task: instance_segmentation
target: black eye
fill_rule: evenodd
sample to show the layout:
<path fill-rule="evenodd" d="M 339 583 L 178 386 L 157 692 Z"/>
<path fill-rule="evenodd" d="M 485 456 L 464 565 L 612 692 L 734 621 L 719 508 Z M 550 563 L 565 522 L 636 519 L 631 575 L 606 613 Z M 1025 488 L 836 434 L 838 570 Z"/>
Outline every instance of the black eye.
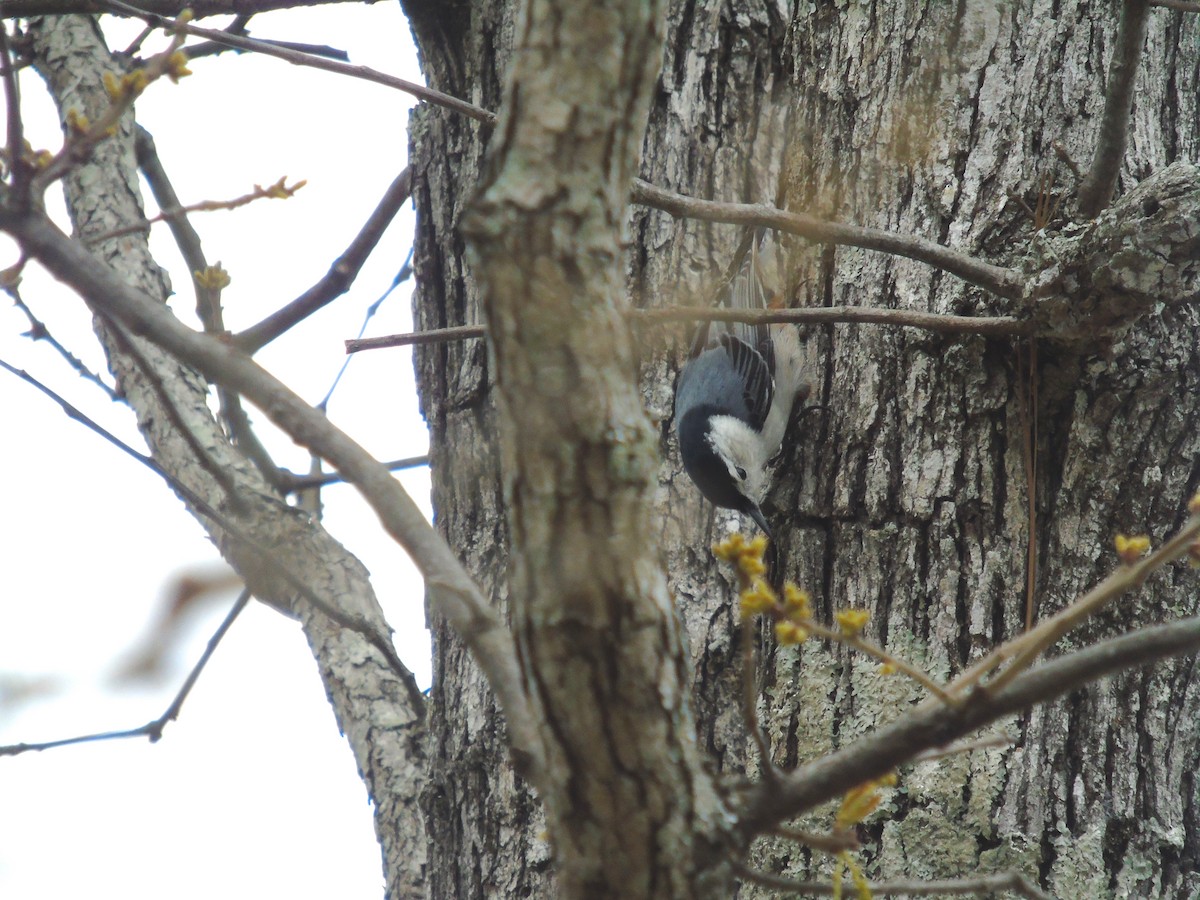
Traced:
<path fill-rule="evenodd" d="M 747 472 L 743 467 L 737 466 L 735 470 L 739 478 L 744 481 L 747 477 Z"/>

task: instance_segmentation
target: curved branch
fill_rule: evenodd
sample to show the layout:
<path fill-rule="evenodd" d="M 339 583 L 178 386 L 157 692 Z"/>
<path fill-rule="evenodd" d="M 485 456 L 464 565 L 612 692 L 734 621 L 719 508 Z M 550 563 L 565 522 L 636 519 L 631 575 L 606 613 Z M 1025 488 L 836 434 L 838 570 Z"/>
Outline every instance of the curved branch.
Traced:
<path fill-rule="evenodd" d="M 1091 168 L 1079 189 L 1079 209 L 1086 218 L 1094 218 L 1107 206 L 1113 194 L 1124 159 L 1137 72 L 1146 34 L 1149 9 L 1149 0 L 1123 0 L 1118 37 L 1109 68 L 1104 109 Z"/>
<path fill-rule="evenodd" d="M 1018 299 L 1024 295 L 1024 278 L 1016 270 L 993 265 L 923 238 L 893 233 L 877 229 L 826 221 L 804 213 L 790 212 L 764 204 L 739 204 L 697 199 L 672 192 L 637 178 L 632 189 L 632 202 L 659 209 L 674 216 L 750 226 L 762 226 L 797 235 L 812 241 L 852 246 L 894 254 L 930 264 L 1006 299 Z"/>
<path fill-rule="evenodd" d="M 747 839 L 800 812 L 837 797 L 866 780 L 883 775 L 924 750 L 946 744 L 1000 718 L 1063 695 L 1110 674 L 1200 649 L 1200 616 L 1114 638 L 1058 658 L 1017 677 L 1006 688 L 993 694 L 980 689 L 958 710 L 935 701 L 927 701 L 912 712 L 843 749 L 798 768 L 783 779 L 754 786 L 741 813 L 739 826 Z"/>
<path fill-rule="evenodd" d="M 61 231 L 43 212 L 0 215 L 0 225 L 15 237 L 27 253 L 103 311 L 199 370 L 209 379 L 244 395 L 291 437 L 336 467 L 345 481 L 355 485 L 380 518 L 385 530 L 408 552 L 426 580 L 432 606 L 443 613 L 461 635 L 488 678 L 506 715 L 516 765 L 534 781 L 540 769 L 540 744 L 521 676 L 512 635 L 493 611 L 455 555 L 390 472 L 323 415 L 227 341 L 188 329 L 164 306 L 128 284 Z"/>
<path fill-rule="evenodd" d="M 344 293 L 350 288 L 365 262 L 400 209 L 410 196 L 412 181 L 411 167 L 406 166 L 388 187 L 378 204 L 351 243 L 321 279 L 296 299 L 234 337 L 235 342 L 249 353 L 253 353 Z"/>

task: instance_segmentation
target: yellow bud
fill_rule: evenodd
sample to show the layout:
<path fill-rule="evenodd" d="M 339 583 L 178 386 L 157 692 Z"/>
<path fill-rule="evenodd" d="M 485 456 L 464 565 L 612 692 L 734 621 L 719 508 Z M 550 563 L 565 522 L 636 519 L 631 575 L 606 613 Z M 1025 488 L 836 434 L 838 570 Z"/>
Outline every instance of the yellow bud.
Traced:
<path fill-rule="evenodd" d="M 859 636 L 869 621 L 870 615 L 869 611 L 864 609 L 847 609 L 836 612 L 835 618 L 843 635 L 850 637 Z"/>
<path fill-rule="evenodd" d="M 218 263 L 200 271 L 192 273 L 198 286 L 212 290 L 221 290 L 231 283 L 231 276 Z"/>
<path fill-rule="evenodd" d="M 1188 510 L 1191 515 L 1200 515 L 1200 492 L 1199 492 L 1193 496 L 1189 502 L 1188 506 Z"/>
<path fill-rule="evenodd" d="M 76 108 L 72 107 L 67 112 L 65 117 L 68 128 L 77 133 L 86 133 L 90 127 L 90 122 L 87 116 L 81 113 Z"/>
<path fill-rule="evenodd" d="M 740 610 L 742 620 L 746 620 L 773 609 L 778 601 L 775 593 L 767 583 L 760 578 L 754 580 L 752 587 L 742 592 L 740 599 Z"/>
<path fill-rule="evenodd" d="M 170 55 L 167 62 L 168 66 L 167 73 L 172 82 L 178 83 L 179 79 L 193 74 L 187 66 L 189 59 L 187 54 L 181 50 L 177 50 Z"/>
<path fill-rule="evenodd" d="M 730 537 L 723 541 L 712 546 L 712 551 L 719 560 L 727 562 L 732 562 L 736 560 L 740 554 L 745 544 L 745 538 L 739 533 L 734 533 Z"/>
<path fill-rule="evenodd" d="M 775 629 L 776 640 L 782 645 L 792 645 L 804 642 L 810 635 L 809 631 L 797 623 L 787 620 L 776 622 Z"/>
<path fill-rule="evenodd" d="M 111 99 L 116 100 L 120 98 L 122 94 L 122 86 L 120 81 L 112 71 L 104 71 L 102 78 L 103 84 Z"/>
<path fill-rule="evenodd" d="M 1150 550 L 1151 544 L 1149 537 L 1144 535 L 1127 536 L 1119 533 L 1114 540 L 1115 549 L 1119 557 L 1125 564 L 1130 565 L 1135 563 Z"/>
<path fill-rule="evenodd" d="M 881 664 L 878 669 L 879 675 L 888 676 L 895 674 L 897 670 L 895 665 L 889 662 Z"/>
<path fill-rule="evenodd" d="M 789 617 L 793 619 L 812 619 L 811 596 L 791 582 L 787 582 L 784 587 L 784 607 Z"/>

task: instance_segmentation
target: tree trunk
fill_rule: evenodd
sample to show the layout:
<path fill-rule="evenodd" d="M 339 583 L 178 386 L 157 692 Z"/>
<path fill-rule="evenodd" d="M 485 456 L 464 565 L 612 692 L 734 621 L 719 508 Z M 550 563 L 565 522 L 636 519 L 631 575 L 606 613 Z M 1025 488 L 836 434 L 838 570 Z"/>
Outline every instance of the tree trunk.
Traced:
<path fill-rule="evenodd" d="M 825 616 L 847 605 L 871 610 L 870 636 L 940 679 L 950 676 L 1023 627 L 1030 523 L 1027 442 L 1035 447 L 1036 616 L 1060 609 L 1111 567 L 1114 533 L 1145 531 L 1158 539 L 1182 523 L 1185 499 L 1200 486 L 1195 311 L 1185 306 L 1147 315 L 1109 345 L 1079 349 L 858 325 L 827 325 L 804 333 L 819 408 L 800 417 L 767 503 L 786 575 L 808 588 Z M 645 138 L 642 173 L 650 182 L 694 196 L 781 204 L 831 218 L 924 236 L 1003 265 L 1025 265 L 1045 246 L 1014 194 L 1033 206 L 1044 175 L 1063 204 L 1049 231 L 1068 217 L 1074 177 L 1050 148 L 1058 140 L 1080 165 L 1090 161 L 1118 15 L 1115 4 L 756 4 L 736 0 L 721 5 L 670 4 L 661 79 Z M 861 831 L 870 876 L 940 878 L 1019 868 L 1062 896 L 1186 896 L 1198 889 L 1196 684 L 1190 662 L 1181 660 L 1114 678 L 1009 723 L 1013 744 L 905 769 L 900 787 Z M 434 761 L 424 804 L 431 841 L 429 891 L 432 897 L 550 896 L 554 885 L 542 809 L 506 761 L 503 727 L 484 681 L 446 624 L 435 620 Z M 680 332 L 643 331 L 643 396 L 662 429 L 661 536 L 691 658 L 700 743 L 722 773 L 757 771 L 738 709 L 737 625 L 729 580 L 707 549 L 734 522 L 724 511 L 715 516 L 680 471 L 670 420 Z M 420 348 L 416 368 L 432 439 L 434 502 L 438 524 L 501 609 L 507 610 L 508 533 L 497 443 L 495 375 L 482 340 Z M 765 649 L 760 707 L 778 764 L 790 766 L 847 743 L 921 697 L 909 682 L 880 676 L 869 659 L 810 641 L 799 648 Z M 457 228 L 479 175 L 487 129 L 428 106 L 414 115 L 412 148 L 419 219 L 417 321 L 424 328 L 480 322 L 480 306 Z M 948 313 L 1011 313 L 1005 302 L 917 262 L 860 250 L 787 241 L 790 306 L 873 305 Z M 1176 159 L 1200 155 L 1197 17 L 1160 9 L 1151 12 L 1123 174 L 1123 189 Z M 513 10 L 503 1 L 455 5 L 407 0 L 429 84 L 496 111 L 511 50 Z M 636 306 L 707 301 L 739 238 L 738 230 L 634 209 L 631 287 Z M 1194 580 L 1173 568 L 1063 645 L 1195 611 Z M 770 871 L 821 878 L 829 864 L 818 854 L 775 840 L 756 843 L 755 861 Z M 828 828 L 824 810 L 800 824 Z"/>

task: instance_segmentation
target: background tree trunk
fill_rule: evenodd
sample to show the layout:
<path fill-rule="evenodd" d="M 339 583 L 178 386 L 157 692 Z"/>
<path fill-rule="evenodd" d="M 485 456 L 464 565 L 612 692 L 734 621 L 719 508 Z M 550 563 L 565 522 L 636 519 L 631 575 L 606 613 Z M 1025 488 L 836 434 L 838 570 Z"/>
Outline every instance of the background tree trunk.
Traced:
<path fill-rule="evenodd" d="M 1119 340 L 1087 352 L 869 326 L 831 325 L 805 333 L 819 410 L 801 417 L 767 503 L 787 575 L 809 589 L 823 614 L 851 604 L 873 612 L 869 635 L 941 679 L 1023 629 L 1029 519 L 1026 441 L 1036 435 L 1036 615 L 1043 619 L 1097 580 L 1111 565 L 1114 533 L 1145 531 L 1158 540 L 1182 523 L 1184 502 L 1200 485 L 1195 311 L 1184 306 L 1144 318 Z M 657 185 L 719 200 L 769 201 L 849 222 L 926 236 L 997 263 L 1015 266 L 1038 255 L 1042 240 L 1010 191 L 1034 205 L 1042 176 L 1053 173 L 1053 197 L 1071 195 L 1074 177 L 1050 148 L 1058 140 L 1081 166 L 1090 161 L 1119 10 L 1117 4 L 757 4 L 736 0 L 720 4 L 671 3 L 661 81 L 645 140 L 642 175 Z M 1014 744 L 906 769 L 899 789 L 862 830 L 871 876 L 944 877 L 1017 868 L 1061 896 L 1186 896 L 1200 888 L 1196 792 L 1198 684 L 1186 659 L 1116 678 L 1010 723 Z M 541 808 L 507 763 L 502 725 L 483 678 L 445 623 L 434 620 L 433 759 L 426 795 L 430 896 L 548 896 L 553 886 Z M 672 585 L 690 643 L 702 745 L 726 774 L 756 769 L 737 707 L 737 623 L 728 580 L 708 549 L 735 521 L 711 510 L 680 471 L 670 418 L 681 330 L 643 332 L 644 395 L 662 430 L 661 521 Z M 483 341 L 419 348 L 416 366 L 431 439 L 437 525 L 504 611 L 507 538 L 489 361 Z M 776 652 L 767 641 L 761 709 L 778 763 L 792 766 L 849 741 L 919 698 L 919 691 L 858 656 L 813 642 Z M 444 110 L 424 106 L 413 120 L 414 198 L 419 212 L 417 321 L 421 328 L 477 323 L 481 313 L 456 226 L 478 178 L 487 129 Z M 790 241 L 788 302 L 792 305 L 876 305 L 951 313 L 1011 312 L 1002 301 L 917 262 L 864 251 Z M 1199 18 L 1161 9 L 1151 12 L 1124 173 L 1125 188 L 1176 159 L 1198 159 Z M 512 41 L 511 4 L 406 1 L 430 86 L 497 110 Z M 738 230 L 634 209 L 632 296 L 641 307 L 708 300 L 739 239 Z M 1064 645 L 1196 610 L 1194 579 L 1173 568 Z M 756 844 L 761 867 L 801 876 L 826 874 L 827 860 L 780 841 Z M 801 824 L 828 828 L 827 813 Z"/>

